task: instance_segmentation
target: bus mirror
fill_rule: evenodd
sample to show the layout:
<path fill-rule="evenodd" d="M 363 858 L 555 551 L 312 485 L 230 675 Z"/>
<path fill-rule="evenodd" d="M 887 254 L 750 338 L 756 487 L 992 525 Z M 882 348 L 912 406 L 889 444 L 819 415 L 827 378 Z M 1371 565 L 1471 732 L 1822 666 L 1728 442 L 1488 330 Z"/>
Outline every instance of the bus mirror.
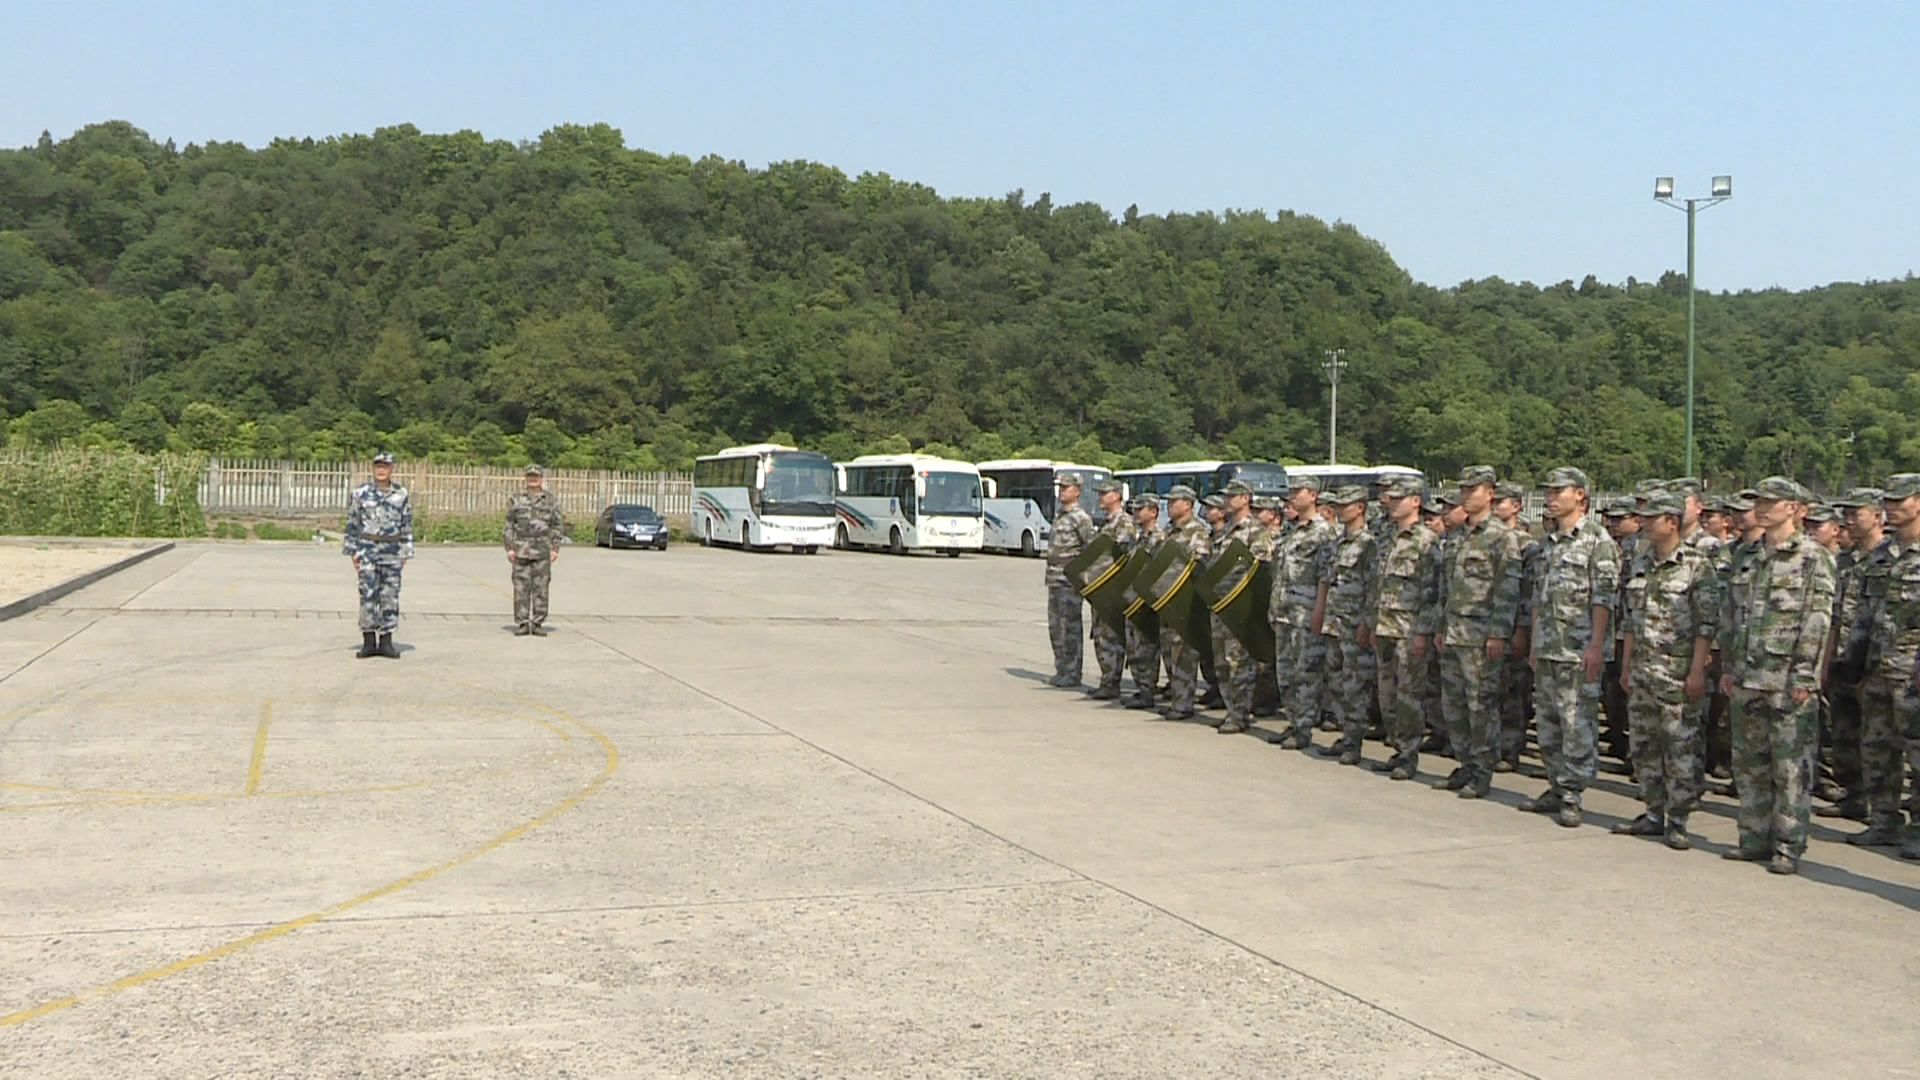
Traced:
<path fill-rule="evenodd" d="M 847 490 L 847 482 L 845 466 L 837 464 L 833 466 L 835 475 L 836 492 L 840 494 L 845 494 Z"/>
<path fill-rule="evenodd" d="M 982 478 L 982 482 L 984 497 L 989 499 L 998 498 L 997 489 L 997 481 L 991 478 Z"/>
<path fill-rule="evenodd" d="M 924 499 L 927 494 L 927 480 L 925 474 L 919 474 L 914 477 L 914 488 L 916 499 Z"/>

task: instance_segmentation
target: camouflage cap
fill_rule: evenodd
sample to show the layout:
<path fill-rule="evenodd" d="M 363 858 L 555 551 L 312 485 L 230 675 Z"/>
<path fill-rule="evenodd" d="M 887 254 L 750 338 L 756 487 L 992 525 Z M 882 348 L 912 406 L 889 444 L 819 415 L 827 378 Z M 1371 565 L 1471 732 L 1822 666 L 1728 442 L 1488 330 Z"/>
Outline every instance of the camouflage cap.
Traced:
<path fill-rule="evenodd" d="M 1687 497 L 1700 495 L 1702 490 L 1702 482 L 1696 478 L 1690 477 L 1680 477 L 1666 481 L 1663 486 L 1669 491 L 1681 496 L 1683 500 Z"/>
<path fill-rule="evenodd" d="M 1757 500 L 1810 502 L 1810 496 L 1804 487 L 1789 477 L 1778 475 L 1766 477 L 1753 488 Z"/>
<path fill-rule="evenodd" d="M 1224 495 L 1220 493 L 1214 493 L 1206 496 L 1202 501 L 1205 506 L 1211 509 L 1226 509 L 1226 500 Z"/>
<path fill-rule="evenodd" d="M 1117 493 L 1123 491 L 1123 485 L 1117 481 L 1110 479 L 1104 479 L 1095 486 L 1095 490 L 1100 494 L 1113 493 Z"/>
<path fill-rule="evenodd" d="M 1728 513 L 1741 513 L 1753 510 L 1753 502 L 1757 495 L 1754 489 L 1747 488 L 1722 501 Z"/>
<path fill-rule="evenodd" d="M 1459 475 L 1459 483 L 1462 488 L 1483 485 L 1493 485 L 1497 483 L 1497 474 L 1493 466 L 1483 465 L 1470 465 L 1462 468 Z"/>
<path fill-rule="evenodd" d="M 1073 471 L 1065 471 L 1057 474 L 1055 480 L 1055 486 L 1059 488 L 1070 487 L 1084 487 L 1084 478 L 1081 473 Z"/>
<path fill-rule="evenodd" d="M 1252 505 L 1254 509 L 1262 511 L 1280 512 L 1283 508 L 1283 501 L 1276 496 L 1264 495 L 1255 495 L 1252 500 Z"/>
<path fill-rule="evenodd" d="M 1144 493 L 1131 496 L 1126 502 L 1125 507 L 1129 512 L 1137 512 L 1144 509 L 1151 508 L 1158 510 L 1158 502 L 1153 496 Z"/>
<path fill-rule="evenodd" d="M 1359 485 L 1344 485 L 1324 495 L 1322 501 L 1334 506 L 1343 506 L 1367 501 L 1369 497 L 1366 487 Z"/>
<path fill-rule="evenodd" d="M 1553 469 L 1548 474 L 1543 486 L 1549 489 L 1568 488 L 1591 489 L 1590 479 L 1584 471 L 1576 467 L 1563 466 Z"/>
<path fill-rule="evenodd" d="M 1878 504 L 1883 498 L 1882 489 L 1867 487 L 1857 487 L 1829 500 L 1831 506 L 1843 509 L 1848 509 Z"/>
<path fill-rule="evenodd" d="M 394 464 L 395 460 L 394 455 L 389 451 L 382 450 L 374 454 L 372 458 L 372 463 L 377 464 Z"/>
<path fill-rule="evenodd" d="M 1389 480 L 1384 487 L 1385 494 L 1390 498 L 1401 498 L 1417 496 L 1425 497 L 1427 487 L 1422 479 L 1411 477 L 1396 477 Z"/>
<path fill-rule="evenodd" d="M 1725 499 L 1719 496 L 1704 496 L 1702 500 L 1702 513 L 1710 513 L 1723 514 L 1728 512 Z"/>
<path fill-rule="evenodd" d="M 1247 481 L 1240 479 L 1235 479 L 1228 482 L 1223 489 L 1223 494 L 1228 496 L 1241 495 L 1251 496 L 1255 494 L 1255 489 Z"/>
<path fill-rule="evenodd" d="M 538 464 L 529 463 L 523 471 L 525 476 L 544 476 L 544 469 Z"/>
<path fill-rule="evenodd" d="M 1633 493 L 1636 497 L 1651 494 L 1665 488 L 1666 481 L 1655 478 L 1639 480 L 1634 486 Z"/>
<path fill-rule="evenodd" d="M 1198 496 L 1191 486 L 1181 484 L 1172 486 L 1168 491 L 1166 497 L 1169 501 L 1178 500 L 1184 500 L 1190 503 L 1198 502 Z"/>
<path fill-rule="evenodd" d="M 1805 518 L 1808 523 L 1819 524 L 1839 521 L 1840 517 L 1833 507 L 1823 503 L 1813 503 L 1808 508 Z"/>
<path fill-rule="evenodd" d="M 1681 516 L 1685 513 L 1684 499 L 1677 493 L 1670 491 L 1662 491 L 1648 495 L 1637 508 L 1630 511 L 1638 516 L 1651 517 L 1670 515 Z M 1628 500 L 1612 500 L 1618 504 Z"/>
<path fill-rule="evenodd" d="M 1294 490 L 1303 490 L 1318 493 L 1323 489 L 1319 478 L 1312 476 L 1290 476 L 1289 481 L 1290 487 Z"/>
<path fill-rule="evenodd" d="M 1501 499 L 1511 499 L 1524 502 L 1526 495 L 1525 487 L 1514 481 L 1502 481 L 1495 485 L 1495 497 Z"/>
<path fill-rule="evenodd" d="M 1456 506 L 1460 504 L 1459 494 L 1457 490 L 1442 488 L 1433 492 L 1431 497 L 1434 507 L 1443 507 Z"/>
<path fill-rule="evenodd" d="M 1616 497 L 1606 500 L 1602 508 L 1602 514 L 1606 517 L 1622 517 L 1633 516 L 1636 512 L 1636 499 L 1629 497 Z"/>
<path fill-rule="evenodd" d="M 1889 477 L 1884 487 L 1881 497 L 1883 501 L 1895 501 L 1920 496 L 1920 473 L 1899 473 Z"/>

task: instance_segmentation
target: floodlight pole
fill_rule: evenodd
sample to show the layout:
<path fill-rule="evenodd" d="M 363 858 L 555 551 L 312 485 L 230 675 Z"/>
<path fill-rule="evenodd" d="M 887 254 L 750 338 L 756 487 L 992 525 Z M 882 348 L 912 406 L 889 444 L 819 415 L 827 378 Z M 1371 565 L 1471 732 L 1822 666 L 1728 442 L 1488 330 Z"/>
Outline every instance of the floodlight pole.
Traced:
<path fill-rule="evenodd" d="M 1687 311 L 1684 476 L 1694 477 L 1695 439 L 1696 302 L 1696 217 L 1698 211 L 1725 201 L 1732 196 L 1719 194 L 1719 178 L 1715 178 L 1715 195 L 1706 199 L 1688 198 L 1682 201 L 1656 192 L 1656 200 L 1685 213 L 1687 221 Z"/>
<path fill-rule="evenodd" d="M 1341 374 L 1347 363 L 1344 358 L 1345 349 L 1326 349 L 1323 367 L 1327 370 L 1330 386 L 1329 432 L 1328 441 L 1328 465 L 1336 464 L 1337 443 L 1338 389 Z"/>

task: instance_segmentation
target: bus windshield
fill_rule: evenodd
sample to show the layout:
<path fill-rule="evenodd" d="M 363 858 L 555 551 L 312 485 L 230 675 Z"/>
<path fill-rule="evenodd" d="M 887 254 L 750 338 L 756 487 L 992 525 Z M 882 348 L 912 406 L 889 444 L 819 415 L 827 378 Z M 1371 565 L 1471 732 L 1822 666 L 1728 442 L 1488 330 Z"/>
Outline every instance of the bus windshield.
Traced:
<path fill-rule="evenodd" d="M 1264 494 L 1285 492 L 1289 490 L 1289 482 L 1284 467 L 1274 464 L 1243 462 L 1221 467 L 1217 479 L 1216 490 L 1224 488 L 1226 483 L 1236 478 L 1247 483 L 1257 492 Z"/>
<path fill-rule="evenodd" d="M 831 463 L 821 455 L 799 452 L 771 454 L 762 493 L 762 514 L 829 517 L 834 514 L 835 475 Z"/>
<path fill-rule="evenodd" d="M 982 512 L 980 479 L 975 474 L 951 472 L 930 472 L 926 477 L 926 495 L 919 500 L 921 513 L 932 515 L 980 516 Z"/>

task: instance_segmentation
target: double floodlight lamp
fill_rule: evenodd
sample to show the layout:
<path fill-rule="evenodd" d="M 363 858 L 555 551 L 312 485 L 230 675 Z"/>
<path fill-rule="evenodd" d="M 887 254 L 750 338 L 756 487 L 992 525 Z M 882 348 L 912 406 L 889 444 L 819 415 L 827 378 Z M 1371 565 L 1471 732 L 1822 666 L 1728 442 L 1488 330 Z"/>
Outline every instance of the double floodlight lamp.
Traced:
<path fill-rule="evenodd" d="M 1731 198 L 1732 194 L 1732 179 L 1730 175 L 1717 175 L 1711 179 L 1709 198 L 1717 200 Z M 1673 177 L 1656 177 L 1654 184 L 1654 199 L 1661 201 L 1673 201 L 1675 197 L 1675 185 Z"/>

